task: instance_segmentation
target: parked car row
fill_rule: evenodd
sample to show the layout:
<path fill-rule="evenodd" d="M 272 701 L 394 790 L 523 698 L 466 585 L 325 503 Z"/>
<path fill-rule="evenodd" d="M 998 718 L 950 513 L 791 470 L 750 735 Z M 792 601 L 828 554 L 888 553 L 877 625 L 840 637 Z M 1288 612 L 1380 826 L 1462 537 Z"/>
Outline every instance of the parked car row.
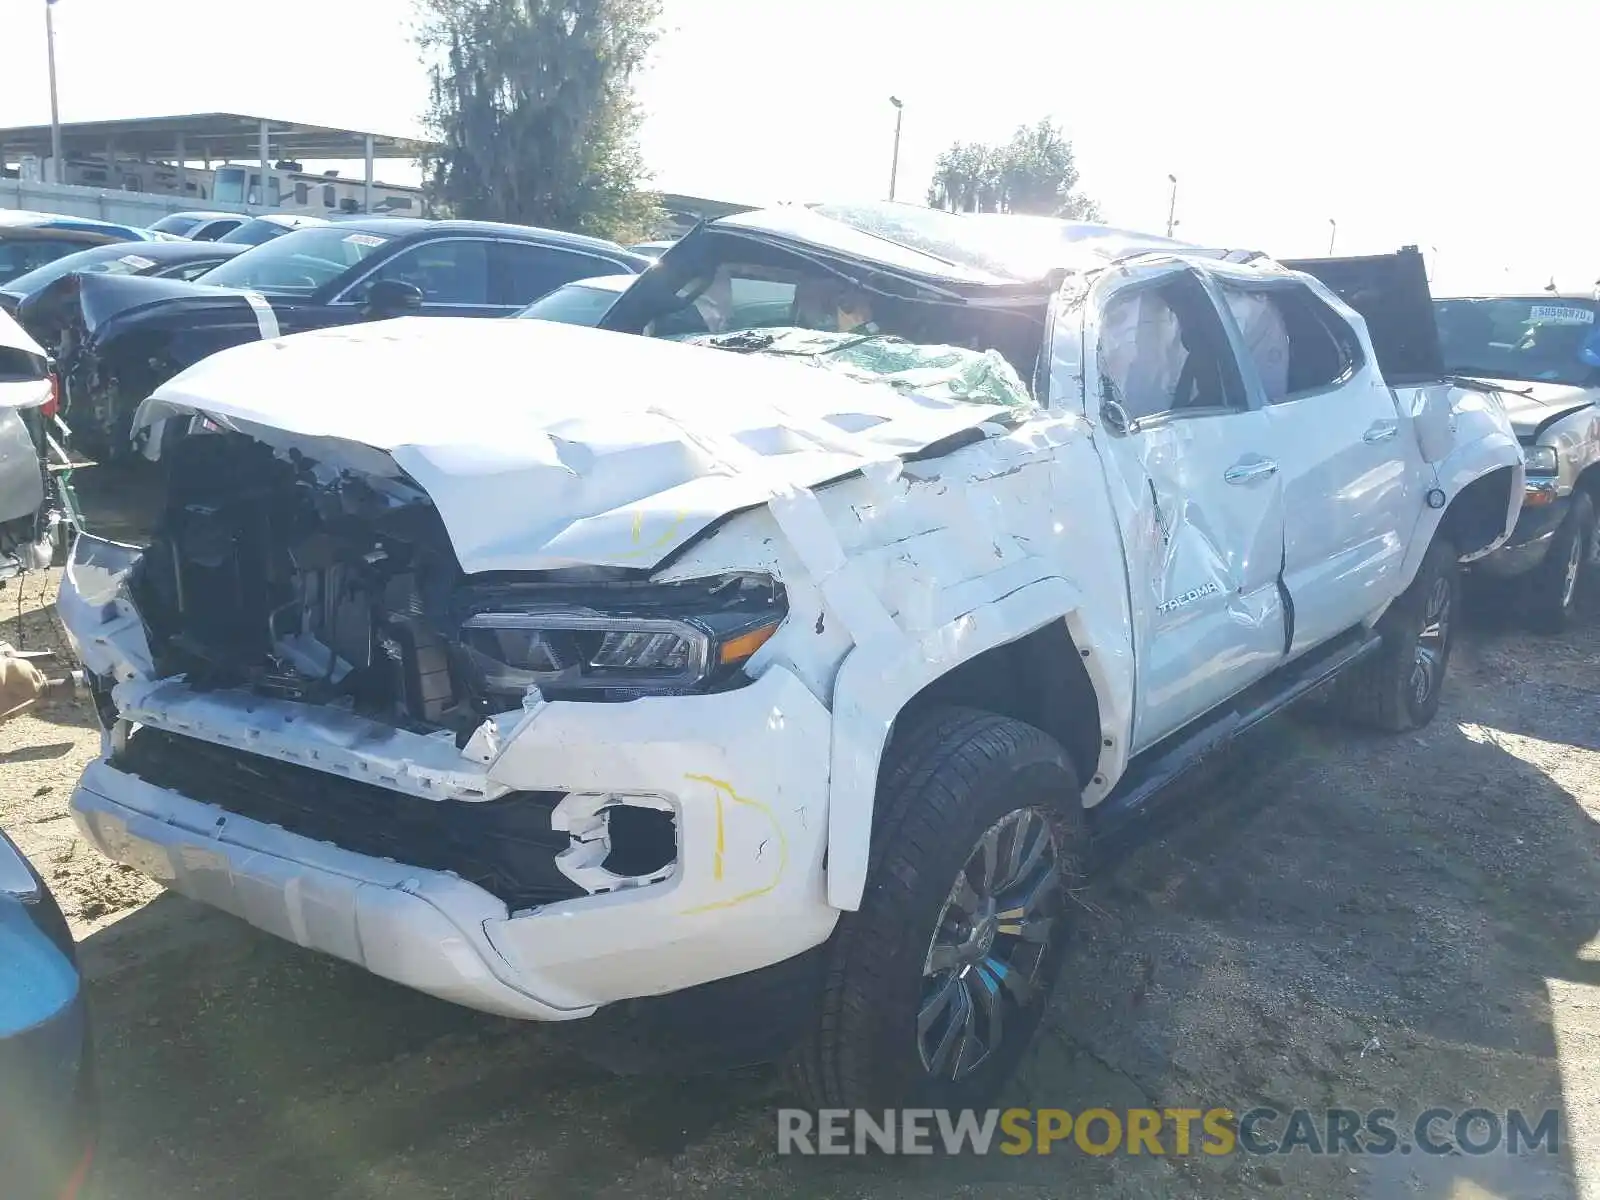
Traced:
<path fill-rule="evenodd" d="M 487 223 L 363 217 L 334 220 L 288 214 L 269 214 L 246 221 L 213 241 L 178 240 L 100 245 L 47 263 L 0 284 L 0 306 L 13 313 L 55 360 L 67 419 L 80 449 L 103 461 L 134 452 L 128 424 L 139 401 L 178 370 L 228 345 L 313 328 L 407 315 L 510 316 L 558 284 L 600 272 L 638 273 L 652 261 L 610 242 L 547 230 Z"/>
<path fill-rule="evenodd" d="M 84 423 L 138 438 L 164 463 L 169 497 L 148 547 L 79 536 L 57 602 L 109 734 L 69 806 L 100 852 L 265 929 L 456 1003 L 523 1019 L 639 1021 L 685 1063 L 784 1056 L 812 1105 L 985 1107 L 1019 1062 L 1046 1007 L 1083 874 L 1192 766 L 1313 689 L 1353 720 L 1391 732 L 1425 725 L 1437 711 L 1459 624 L 1461 571 L 1494 555 L 1518 525 L 1529 471 L 1501 390 L 1447 369 L 1419 255 L 1290 264 L 1069 222 L 976 220 L 898 205 L 789 207 L 706 222 L 651 261 L 606 243 L 492 225 L 364 219 L 294 231 L 190 281 L 79 275 L 76 309 L 49 335 Z"/>
<path fill-rule="evenodd" d="M 112 222 L 19 210 L 0 210 L 0 284 L 72 252 L 88 247 L 116 243 L 151 243 L 170 239 L 173 235 Z"/>

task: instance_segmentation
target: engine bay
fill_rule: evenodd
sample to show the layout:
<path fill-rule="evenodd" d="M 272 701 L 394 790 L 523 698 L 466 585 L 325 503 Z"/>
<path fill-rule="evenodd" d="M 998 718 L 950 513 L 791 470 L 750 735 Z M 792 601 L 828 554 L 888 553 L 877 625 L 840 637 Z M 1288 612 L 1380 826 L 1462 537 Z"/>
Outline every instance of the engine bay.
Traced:
<path fill-rule="evenodd" d="M 332 472 L 293 452 L 283 455 L 245 436 L 222 434 L 183 437 L 172 446 L 166 502 L 159 530 L 131 583 L 162 674 L 184 673 L 194 688 L 243 687 L 280 698 L 337 706 L 414 730 L 468 729 L 481 719 L 452 684 L 449 643 L 440 618 L 461 573 L 436 512 L 424 494 L 404 481 Z"/>
<path fill-rule="evenodd" d="M 282 700 L 333 707 L 414 732 L 452 731 L 463 747 L 486 717 L 526 705 L 530 695 L 608 702 L 739 687 L 750 680 L 743 666 L 782 622 L 787 608 L 781 584 L 766 575 L 738 573 L 684 582 L 656 583 L 643 571 L 590 567 L 532 573 L 464 574 L 438 510 L 425 492 L 401 472 L 375 474 L 330 466 L 234 432 L 191 432 L 169 447 L 166 497 L 154 538 L 127 581 L 133 602 L 143 620 L 157 677 L 183 676 L 193 690 L 240 689 Z"/>

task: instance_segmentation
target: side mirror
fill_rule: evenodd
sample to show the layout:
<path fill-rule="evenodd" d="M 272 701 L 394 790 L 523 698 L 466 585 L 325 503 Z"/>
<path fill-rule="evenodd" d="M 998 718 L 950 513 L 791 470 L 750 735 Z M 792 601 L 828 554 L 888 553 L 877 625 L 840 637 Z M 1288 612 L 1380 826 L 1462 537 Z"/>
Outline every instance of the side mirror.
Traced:
<path fill-rule="evenodd" d="M 373 319 L 384 319 L 411 314 L 420 310 L 424 300 L 423 292 L 415 285 L 398 280 L 387 279 L 374 282 L 368 290 L 365 306 L 366 315 Z"/>

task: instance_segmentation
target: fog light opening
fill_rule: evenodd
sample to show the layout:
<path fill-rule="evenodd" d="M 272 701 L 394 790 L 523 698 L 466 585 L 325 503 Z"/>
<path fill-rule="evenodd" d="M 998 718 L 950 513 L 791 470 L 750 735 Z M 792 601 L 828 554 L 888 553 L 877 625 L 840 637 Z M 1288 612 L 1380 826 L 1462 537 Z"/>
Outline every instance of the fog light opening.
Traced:
<path fill-rule="evenodd" d="M 652 885 L 669 879 L 676 867 L 678 852 L 676 810 L 664 797 L 578 794 L 568 796 L 552 813 L 551 828 L 568 833 L 572 844 L 555 858 L 557 867 L 566 877 L 593 895 Z"/>

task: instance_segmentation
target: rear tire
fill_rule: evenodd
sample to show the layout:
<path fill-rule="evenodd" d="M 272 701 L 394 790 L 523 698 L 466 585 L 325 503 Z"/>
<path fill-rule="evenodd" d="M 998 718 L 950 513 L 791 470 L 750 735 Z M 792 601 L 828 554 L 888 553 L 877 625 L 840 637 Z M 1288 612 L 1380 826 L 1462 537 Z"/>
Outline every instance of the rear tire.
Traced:
<path fill-rule="evenodd" d="M 1437 711 L 1460 612 L 1460 574 L 1454 546 L 1437 538 L 1427 551 L 1415 579 L 1379 620 L 1377 629 L 1383 640 L 1379 650 L 1344 676 L 1340 694 L 1344 713 L 1356 723 L 1388 732 L 1402 732 L 1428 725 Z"/>
<path fill-rule="evenodd" d="M 826 950 L 825 985 L 815 1024 L 797 1050 L 790 1081 L 812 1107 L 985 1107 L 1013 1072 L 1044 1015 L 1068 931 L 1069 892 L 1082 881 L 1082 791 L 1066 751 L 1047 734 L 1013 719 L 971 709 L 941 708 L 908 717 L 894 733 L 880 775 L 868 878 L 860 910 L 843 914 Z"/>
<path fill-rule="evenodd" d="M 1557 634 L 1568 628 L 1584 609 L 1585 592 L 1595 585 L 1596 513 L 1593 502 L 1587 494 L 1578 491 L 1572 497 L 1567 515 L 1553 537 L 1545 558 L 1526 580 L 1524 598 L 1529 624 L 1540 633 Z"/>

